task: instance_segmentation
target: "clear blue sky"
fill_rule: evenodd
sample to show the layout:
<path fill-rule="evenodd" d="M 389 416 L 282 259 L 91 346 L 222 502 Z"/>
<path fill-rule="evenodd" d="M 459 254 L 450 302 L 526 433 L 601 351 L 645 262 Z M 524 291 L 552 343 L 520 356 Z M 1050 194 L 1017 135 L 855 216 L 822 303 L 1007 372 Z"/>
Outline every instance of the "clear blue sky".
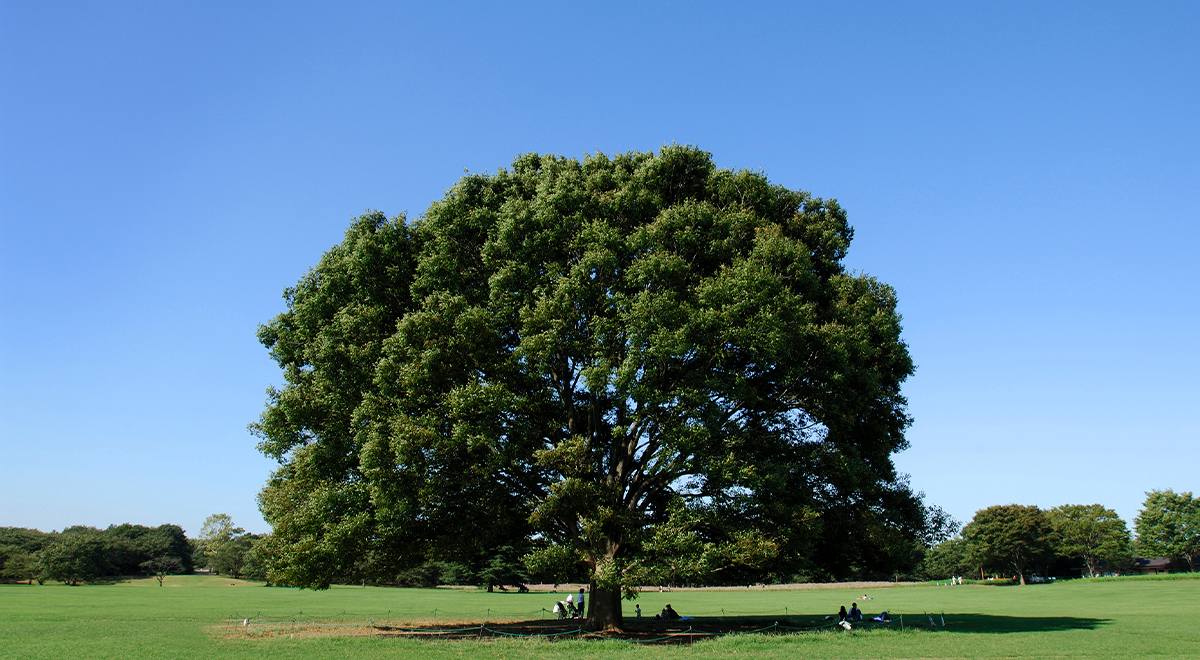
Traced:
<path fill-rule="evenodd" d="M 906 387 L 915 423 L 897 463 L 930 498 L 964 521 L 989 504 L 1103 503 L 1131 520 L 1149 488 L 1200 491 L 1200 294 L 1200 4 L 1194 3 L 562 3 L 73 3 L 12 1 L 0 4 L 0 525 L 60 529 L 71 524 L 178 523 L 194 535 L 207 514 L 225 511 L 249 531 L 267 531 L 253 499 L 272 468 L 246 430 L 281 374 L 255 339 L 255 327 L 285 308 L 280 294 L 340 238 L 350 218 L 368 208 L 417 216 L 464 172 L 494 171 L 526 151 L 582 156 L 689 143 L 712 152 L 720 167 L 762 169 L 774 182 L 840 200 L 857 230 L 848 263 L 896 286 L 917 371 Z"/>

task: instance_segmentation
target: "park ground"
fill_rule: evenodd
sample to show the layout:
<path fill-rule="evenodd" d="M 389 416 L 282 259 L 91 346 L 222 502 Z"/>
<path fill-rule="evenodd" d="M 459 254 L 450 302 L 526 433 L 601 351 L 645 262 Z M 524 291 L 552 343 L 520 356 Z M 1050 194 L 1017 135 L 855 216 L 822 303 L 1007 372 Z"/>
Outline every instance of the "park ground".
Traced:
<path fill-rule="evenodd" d="M 504 636 L 503 632 L 566 632 L 573 624 L 551 622 L 547 612 L 564 593 L 487 593 L 479 590 L 337 587 L 324 591 L 277 588 L 214 576 L 171 576 L 162 588 L 152 579 L 75 587 L 59 585 L 0 585 L 0 658 L 117 658 L 127 660 L 146 658 L 456 658 L 660 658 L 749 656 L 756 658 L 1200 658 L 1200 579 L 1117 578 L 1025 586 L 891 586 L 648 592 L 636 601 L 648 617 L 668 603 L 692 621 L 669 624 L 633 618 L 633 603 L 625 603 L 628 627 L 647 643 L 579 638 L 579 634 L 528 638 Z M 825 617 L 865 593 L 872 599 L 857 601 L 868 616 L 888 609 L 895 623 L 885 628 L 859 628 L 849 632 L 829 627 Z M 433 639 L 403 635 L 404 630 L 417 627 L 486 629 L 466 639 Z M 702 633 L 761 628 L 766 632 L 709 637 Z"/>

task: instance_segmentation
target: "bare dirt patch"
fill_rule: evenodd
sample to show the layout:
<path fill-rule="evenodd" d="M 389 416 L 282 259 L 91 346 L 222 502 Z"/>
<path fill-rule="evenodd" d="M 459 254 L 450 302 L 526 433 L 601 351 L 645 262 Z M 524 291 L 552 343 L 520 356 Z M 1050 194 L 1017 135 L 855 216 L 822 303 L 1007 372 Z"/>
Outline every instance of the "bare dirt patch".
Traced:
<path fill-rule="evenodd" d="M 445 623 L 420 625 L 414 622 L 407 625 L 375 623 L 326 624 L 306 622 L 292 622 L 235 624 L 217 627 L 218 634 L 226 638 L 253 639 L 288 637 L 372 636 L 376 637 L 457 640 L 482 640 L 536 638 L 551 641 L 567 639 L 616 639 L 642 643 L 667 644 L 688 644 L 705 639 L 731 634 L 797 634 L 825 629 L 831 626 L 787 619 L 732 618 L 720 619 L 665 621 L 649 619 L 626 621 L 623 632 L 589 632 L 582 630 L 583 620 L 535 620 L 449 625 Z"/>

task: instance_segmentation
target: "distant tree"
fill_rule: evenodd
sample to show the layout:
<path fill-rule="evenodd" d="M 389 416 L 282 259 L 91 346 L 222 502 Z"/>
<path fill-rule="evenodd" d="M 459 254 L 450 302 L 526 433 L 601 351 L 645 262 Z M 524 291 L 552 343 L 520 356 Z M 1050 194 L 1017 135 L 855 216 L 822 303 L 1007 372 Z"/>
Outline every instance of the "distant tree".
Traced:
<path fill-rule="evenodd" d="M 127 524 L 109 526 L 102 532 L 107 548 L 107 556 L 115 575 L 132 575 L 142 572 L 142 565 L 146 562 L 162 556 L 175 557 L 180 563 L 179 573 L 191 572 L 193 565 L 191 547 L 181 527 L 174 525 L 163 525 L 155 527 Z"/>
<path fill-rule="evenodd" d="M 251 541 L 250 549 L 245 553 L 241 570 L 241 577 L 251 580 L 266 581 L 268 576 L 268 559 L 264 552 L 268 535 L 247 535 Z"/>
<path fill-rule="evenodd" d="M 977 565 L 974 564 L 965 541 L 960 538 L 950 538 L 944 540 L 927 551 L 924 557 L 922 572 L 927 579 L 946 579 L 959 576 L 971 576 L 978 577 Z"/>
<path fill-rule="evenodd" d="M 1089 576 L 1094 578 L 1101 563 L 1116 564 L 1131 555 L 1130 535 L 1125 521 L 1114 511 L 1097 504 L 1087 505 L 1063 505 L 1050 510 L 1047 515 L 1058 537 L 1058 552 L 1060 556 L 1083 559 Z"/>
<path fill-rule="evenodd" d="M 204 565 L 217 573 L 228 573 L 232 567 L 240 570 L 244 553 L 250 548 L 236 539 L 244 533 L 244 529 L 235 527 L 229 515 L 221 513 L 208 516 L 202 525 L 197 545 L 202 553 Z"/>
<path fill-rule="evenodd" d="M 963 530 L 963 539 L 973 560 L 984 568 L 1011 569 L 1018 575 L 1021 584 L 1025 585 L 1025 571 L 1028 566 L 1044 559 L 1053 551 L 1055 539 L 1053 529 L 1045 512 L 1035 506 L 1013 505 L 993 506 L 977 512 L 974 518 Z"/>
<path fill-rule="evenodd" d="M 496 554 L 490 558 L 478 573 L 478 579 L 488 592 L 493 592 L 495 586 L 510 585 L 514 586 L 523 585 L 528 579 L 523 565 L 516 556 L 512 547 L 505 546 L 497 549 Z"/>
<path fill-rule="evenodd" d="M 1200 553 L 1200 500 L 1194 499 L 1191 492 L 1176 493 L 1170 489 L 1149 491 L 1142 509 L 1135 520 L 1138 550 L 1146 556 L 1157 557 L 1184 558 L 1188 571 L 1194 570 L 1195 559 Z"/>
<path fill-rule="evenodd" d="M 396 578 L 396 584 L 401 587 L 420 588 L 431 588 L 436 587 L 439 581 L 440 570 L 437 564 L 433 562 L 426 562 L 425 564 L 400 572 Z"/>
<path fill-rule="evenodd" d="M 466 585 L 474 583 L 476 579 L 475 576 L 466 565 L 456 562 L 435 562 L 438 569 L 438 581 L 440 584 L 455 585 Z"/>
<path fill-rule="evenodd" d="M 166 576 L 173 574 L 177 574 L 183 571 L 183 567 L 181 562 L 177 557 L 162 556 L 141 563 L 141 568 L 155 577 L 161 587 Z"/>
<path fill-rule="evenodd" d="M 242 577 L 250 553 L 255 542 L 260 538 L 255 534 L 236 534 L 218 545 L 213 557 L 213 565 L 218 573 L 238 577 Z"/>
<path fill-rule="evenodd" d="M 36 561 L 34 555 L 18 548 L 12 548 L 10 552 L 6 553 L 0 572 L 4 579 L 18 581 L 28 581 L 31 585 L 38 572 Z"/>
<path fill-rule="evenodd" d="M 66 530 L 60 534 L 37 554 L 39 581 L 53 580 L 76 586 L 81 582 L 90 582 L 110 573 L 110 566 L 107 561 L 105 543 L 98 530 L 77 527 Z"/>
<path fill-rule="evenodd" d="M 927 548 L 932 548 L 958 535 L 963 525 L 938 505 L 927 505 L 925 509 L 925 524 L 921 539 Z"/>

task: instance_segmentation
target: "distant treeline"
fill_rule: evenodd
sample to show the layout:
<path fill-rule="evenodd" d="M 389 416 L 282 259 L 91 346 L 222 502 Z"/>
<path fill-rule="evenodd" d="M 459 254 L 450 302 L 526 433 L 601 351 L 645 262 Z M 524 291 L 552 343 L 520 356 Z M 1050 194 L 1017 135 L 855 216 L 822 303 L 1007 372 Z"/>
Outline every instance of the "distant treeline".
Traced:
<path fill-rule="evenodd" d="M 979 511 L 960 533 L 937 544 L 925 554 L 922 572 L 927 579 L 1002 577 L 1015 579 L 1024 584 L 1027 575 L 1086 577 L 1127 574 L 1136 571 L 1146 559 L 1166 558 L 1160 569 L 1175 571 L 1193 571 L 1200 556 L 1200 501 L 1189 492 L 1178 493 L 1169 489 L 1149 491 L 1141 511 L 1136 515 L 1133 533 L 1115 511 L 1099 504 L 1059 506 L 1048 510 L 1016 504 L 993 506 Z"/>
<path fill-rule="evenodd" d="M 75 526 L 49 533 L 27 528 L 0 527 L 0 579 L 11 582 L 58 582 L 76 584 L 123 576 L 154 575 L 160 578 L 170 574 L 191 574 L 198 568 L 205 568 L 216 573 L 252 579 L 266 579 L 266 567 L 255 559 L 254 547 L 260 537 L 233 526 L 228 516 L 217 514 L 208 518 L 199 538 L 189 539 L 180 526 L 170 524 L 151 527 L 129 524 L 114 525 L 104 529 L 85 526 Z"/>
<path fill-rule="evenodd" d="M 55 580 L 74 584 L 104 576 L 133 575 L 144 573 L 143 564 L 156 558 L 166 556 L 175 558 L 179 564 L 179 572 L 192 572 L 194 568 L 193 545 L 178 525 L 162 525 L 154 528 L 123 523 L 103 530 L 84 526 L 73 526 L 56 533 L 47 533 L 32 529 L 10 527 L 0 528 L 0 562 L 3 577 L 10 581 L 44 581 Z"/>

